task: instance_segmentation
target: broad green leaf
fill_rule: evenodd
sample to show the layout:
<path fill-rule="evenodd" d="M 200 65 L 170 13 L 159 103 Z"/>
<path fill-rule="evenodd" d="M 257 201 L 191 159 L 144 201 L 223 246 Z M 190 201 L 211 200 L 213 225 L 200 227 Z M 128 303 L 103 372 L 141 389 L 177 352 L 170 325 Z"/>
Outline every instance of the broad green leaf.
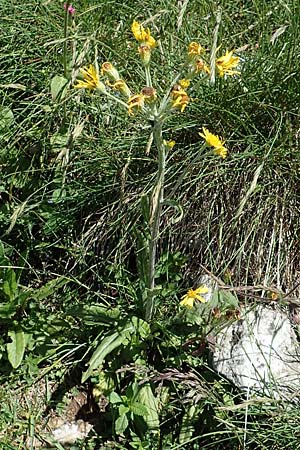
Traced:
<path fill-rule="evenodd" d="M 187 442 L 192 438 L 194 431 L 194 427 L 193 422 L 195 419 L 195 415 L 196 409 L 194 405 L 191 405 L 186 411 L 183 417 L 179 437 L 179 443 L 182 444 Z"/>
<path fill-rule="evenodd" d="M 123 434 L 125 430 L 126 430 L 128 426 L 128 421 L 127 416 L 128 415 L 124 414 L 119 417 L 118 418 L 115 423 L 115 431 L 117 435 Z"/>
<path fill-rule="evenodd" d="M 8 319 L 13 317 L 16 313 L 16 305 L 13 303 L 0 303 L 0 318 L 4 319 Z"/>
<path fill-rule="evenodd" d="M 134 315 L 131 319 L 132 322 L 135 328 L 137 333 L 143 338 L 147 338 L 150 335 L 151 331 L 149 324 L 145 321 L 135 316 Z"/>
<path fill-rule="evenodd" d="M 14 115 L 11 109 L 7 107 L 1 107 L 0 110 L 0 130 L 3 130 L 11 126 L 14 120 Z"/>
<path fill-rule="evenodd" d="M 6 273 L 2 288 L 4 293 L 6 294 L 10 301 L 13 301 L 16 295 L 16 292 L 18 287 L 14 270 L 9 268 Z"/>
<path fill-rule="evenodd" d="M 142 416 L 146 422 L 146 416 L 148 416 L 148 408 L 144 405 L 143 404 L 138 402 L 135 402 L 130 405 L 130 409 L 133 414 L 140 416 Z"/>
<path fill-rule="evenodd" d="M 122 345 L 126 344 L 126 339 L 125 337 L 127 333 L 132 334 L 135 330 L 134 326 L 130 323 L 126 323 L 124 327 L 118 331 L 112 334 L 105 337 L 100 344 L 96 349 L 93 354 L 88 364 L 89 366 L 88 370 L 82 374 L 82 382 L 84 382 L 91 376 L 93 371 L 101 366 L 106 356 L 114 350 Z"/>
<path fill-rule="evenodd" d="M 12 342 L 8 343 L 7 346 L 8 359 L 13 368 L 17 368 L 21 363 L 23 359 L 25 348 L 25 335 L 22 329 L 19 326 L 14 329 L 8 331 L 8 336 L 11 338 Z"/>
<path fill-rule="evenodd" d="M 130 412 L 130 408 L 126 405 L 122 404 L 118 407 L 118 411 L 120 416 L 124 414 L 128 414 L 126 413 Z"/>
<path fill-rule="evenodd" d="M 218 289 L 213 294 L 211 305 L 212 307 L 216 307 L 217 306 L 221 309 L 235 309 L 239 306 L 237 297 L 229 291 Z"/>
<path fill-rule="evenodd" d="M 147 412 L 143 418 L 147 425 L 149 430 L 158 429 L 160 424 L 157 406 L 157 401 L 152 391 L 150 383 L 145 383 L 140 389 L 138 393 L 136 398 L 137 402 L 141 404 L 146 408 Z"/>
<path fill-rule="evenodd" d="M 62 99 L 66 96 L 68 80 L 62 76 L 56 75 L 52 78 L 50 88 L 53 101 Z"/>
<path fill-rule="evenodd" d="M 118 319 L 120 315 L 120 311 L 117 307 L 110 309 L 108 307 L 104 307 L 99 305 L 86 305 L 73 308 L 66 313 L 74 317 L 81 317 L 87 325 L 110 325 L 114 323 Z"/>
<path fill-rule="evenodd" d="M 121 398 L 117 393 L 113 391 L 113 392 L 110 393 L 109 398 L 110 403 L 115 404 L 117 404 L 122 403 L 122 399 Z"/>

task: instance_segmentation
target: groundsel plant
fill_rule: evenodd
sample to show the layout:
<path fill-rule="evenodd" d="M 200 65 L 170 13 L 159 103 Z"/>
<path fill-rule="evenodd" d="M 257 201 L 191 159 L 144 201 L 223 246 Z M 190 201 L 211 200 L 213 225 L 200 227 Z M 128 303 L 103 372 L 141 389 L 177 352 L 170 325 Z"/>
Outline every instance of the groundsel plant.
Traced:
<path fill-rule="evenodd" d="M 104 62 L 100 70 L 92 64 L 80 69 L 81 77 L 73 87 L 77 89 L 86 89 L 116 102 L 126 109 L 129 115 L 140 117 L 149 121 L 152 126 L 152 141 L 156 147 L 158 164 L 156 178 L 148 204 L 148 229 L 147 258 L 146 293 L 144 308 L 145 321 L 151 321 L 154 313 L 155 281 L 155 271 L 157 255 L 157 247 L 164 196 L 165 171 L 168 154 L 175 145 L 174 140 L 166 141 L 163 136 L 163 125 L 172 113 L 184 113 L 191 100 L 188 92 L 190 85 L 197 76 L 210 78 L 213 63 L 207 64 L 206 51 L 198 42 L 189 42 L 182 70 L 176 76 L 162 98 L 158 97 L 151 75 L 151 56 L 157 45 L 156 39 L 152 36 L 149 28 L 145 28 L 139 22 L 134 21 L 131 28 L 134 37 L 138 43 L 138 52 L 145 76 L 145 86 L 137 93 L 132 91 L 125 80 L 121 78 L 117 69 L 109 62 Z M 215 57 L 214 62 L 213 72 L 222 77 L 232 76 L 239 73 L 236 69 L 239 63 L 239 58 L 233 55 L 233 51 L 226 51 L 225 56 Z M 225 159 L 229 150 L 224 146 L 225 141 L 204 127 L 200 135 L 208 146 L 213 148 L 216 155 Z M 201 287 L 194 291 L 190 290 L 181 303 L 184 307 L 192 308 L 195 300 L 203 301 L 203 298 L 198 294 L 206 292 L 206 287 Z M 214 56 L 219 51 L 220 47 L 215 49 Z"/>

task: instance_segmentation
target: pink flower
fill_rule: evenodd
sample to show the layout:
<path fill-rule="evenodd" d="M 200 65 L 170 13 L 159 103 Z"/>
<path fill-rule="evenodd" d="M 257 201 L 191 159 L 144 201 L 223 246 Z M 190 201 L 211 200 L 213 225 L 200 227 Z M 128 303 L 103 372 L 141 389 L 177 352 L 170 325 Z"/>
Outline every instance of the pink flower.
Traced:
<path fill-rule="evenodd" d="M 73 4 L 69 4 L 67 8 L 67 4 L 65 2 L 64 7 L 65 10 L 68 9 L 69 14 L 72 15 L 75 13 L 75 8 L 71 5 Z"/>

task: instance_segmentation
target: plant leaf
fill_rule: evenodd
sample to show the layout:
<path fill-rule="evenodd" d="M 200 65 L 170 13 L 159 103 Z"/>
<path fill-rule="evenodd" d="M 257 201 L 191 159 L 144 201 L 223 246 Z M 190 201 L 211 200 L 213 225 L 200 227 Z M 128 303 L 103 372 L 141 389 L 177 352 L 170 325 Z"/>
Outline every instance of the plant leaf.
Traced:
<path fill-rule="evenodd" d="M 53 101 L 62 99 L 66 96 L 68 80 L 62 76 L 56 75 L 52 78 L 50 88 Z"/>
<path fill-rule="evenodd" d="M 114 350 L 120 346 L 126 344 L 126 333 L 132 334 L 135 330 L 134 324 L 130 322 L 126 322 L 126 324 L 118 331 L 112 334 L 105 337 L 100 344 L 96 349 L 93 354 L 88 364 L 89 366 L 88 370 L 82 374 L 82 382 L 85 382 L 91 375 L 93 371 L 101 366 L 106 356 Z"/>
<path fill-rule="evenodd" d="M 2 107 L 1 109 L 0 107 L 0 130 L 10 127 L 14 120 L 14 116 L 13 113 L 10 108 L 6 107 Z"/>
<path fill-rule="evenodd" d="M 128 415 L 124 414 L 120 416 L 119 416 L 115 423 L 115 430 L 116 434 L 123 434 L 125 430 L 126 430 L 128 426 L 128 421 L 127 416 Z"/>
<path fill-rule="evenodd" d="M 157 407 L 157 402 L 152 390 L 150 383 L 145 383 L 140 389 L 136 397 L 137 402 L 138 402 L 146 408 L 147 412 L 143 418 L 145 422 L 150 430 L 158 429 L 160 424 L 158 412 Z"/>
<path fill-rule="evenodd" d="M 20 326 L 18 326 L 8 331 L 8 336 L 11 338 L 12 342 L 8 343 L 7 346 L 8 359 L 13 368 L 17 368 L 21 363 L 23 359 L 25 348 L 25 335 L 23 331 Z"/>

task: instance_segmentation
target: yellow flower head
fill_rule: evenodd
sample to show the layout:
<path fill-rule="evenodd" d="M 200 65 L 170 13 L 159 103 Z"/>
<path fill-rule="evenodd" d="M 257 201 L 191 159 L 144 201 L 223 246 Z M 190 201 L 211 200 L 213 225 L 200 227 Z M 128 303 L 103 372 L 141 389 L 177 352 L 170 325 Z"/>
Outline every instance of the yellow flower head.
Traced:
<path fill-rule="evenodd" d="M 164 145 L 170 149 L 174 149 L 173 148 L 176 144 L 177 143 L 173 140 L 168 141 L 164 140 L 163 143 Z"/>
<path fill-rule="evenodd" d="M 200 133 L 199 134 L 200 136 L 204 138 L 208 146 L 214 147 L 214 153 L 222 157 L 223 159 L 227 157 L 228 150 L 224 145 L 225 141 L 223 141 L 216 135 L 212 134 L 209 130 L 204 127 L 202 129 L 204 134 Z"/>
<path fill-rule="evenodd" d="M 172 107 L 180 109 L 180 112 L 183 112 L 188 104 L 190 99 L 188 95 L 184 89 L 179 85 L 175 85 L 172 90 L 171 95 L 173 100 L 172 103 Z"/>
<path fill-rule="evenodd" d="M 99 80 L 99 76 L 97 71 L 95 67 L 91 64 L 88 68 L 86 67 L 80 69 L 80 71 L 83 76 L 83 80 L 77 80 L 77 84 L 74 85 L 74 88 L 79 88 L 79 89 L 83 88 L 88 89 L 97 89 L 102 92 L 105 92 L 105 85 Z"/>
<path fill-rule="evenodd" d="M 131 28 L 132 32 L 134 36 L 137 41 L 144 45 L 148 45 L 151 49 L 155 47 L 156 43 L 155 39 L 151 36 L 150 29 L 145 30 L 143 26 L 138 22 L 134 21 Z"/>
<path fill-rule="evenodd" d="M 130 115 L 134 115 L 135 110 L 137 111 L 143 108 L 144 107 L 145 99 L 144 95 L 140 94 L 134 94 L 136 95 L 132 95 L 128 100 L 128 112 Z"/>
<path fill-rule="evenodd" d="M 179 81 L 179 85 L 180 85 L 182 89 L 187 89 L 189 87 L 191 80 L 189 79 L 182 79 Z"/>
<path fill-rule="evenodd" d="M 241 73 L 238 71 L 232 69 L 234 69 L 238 66 L 240 59 L 239 57 L 233 56 L 233 51 L 228 52 L 226 50 L 226 54 L 220 57 L 216 60 L 216 66 L 220 76 L 222 77 L 225 75 L 229 75 L 229 76 L 237 74 Z"/>
<path fill-rule="evenodd" d="M 101 75 L 103 76 L 107 76 L 108 77 L 110 81 L 116 81 L 120 79 L 119 73 L 118 72 L 113 65 L 109 62 L 104 62 L 102 65 L 101 71 Z"/>
<path fill-rule="evenodd" d="M 201 45 L 195 42 L 191 42 L 189 45 L 188 50 L 188 54 L 191 59 L 194 59 L 201 55 L 201 54 L 205 52 L 205 51 Z"/>
<path fill-rule="evenodd" d="M 182 306 L 186 306 L 188 308 L 192 308 L 194 305 L 195 300 L 197 300 L 201 302 L 201 303 L 205 303 L 206 302 L 205 298 L 200 295 L 200 294 L 204 294 L 208 292 L 210 290 L 205 286 L 201 286 L 195 290 L 191 289 L 183 296 L 182 295 L 182 299 L 180 303 Z"/>

